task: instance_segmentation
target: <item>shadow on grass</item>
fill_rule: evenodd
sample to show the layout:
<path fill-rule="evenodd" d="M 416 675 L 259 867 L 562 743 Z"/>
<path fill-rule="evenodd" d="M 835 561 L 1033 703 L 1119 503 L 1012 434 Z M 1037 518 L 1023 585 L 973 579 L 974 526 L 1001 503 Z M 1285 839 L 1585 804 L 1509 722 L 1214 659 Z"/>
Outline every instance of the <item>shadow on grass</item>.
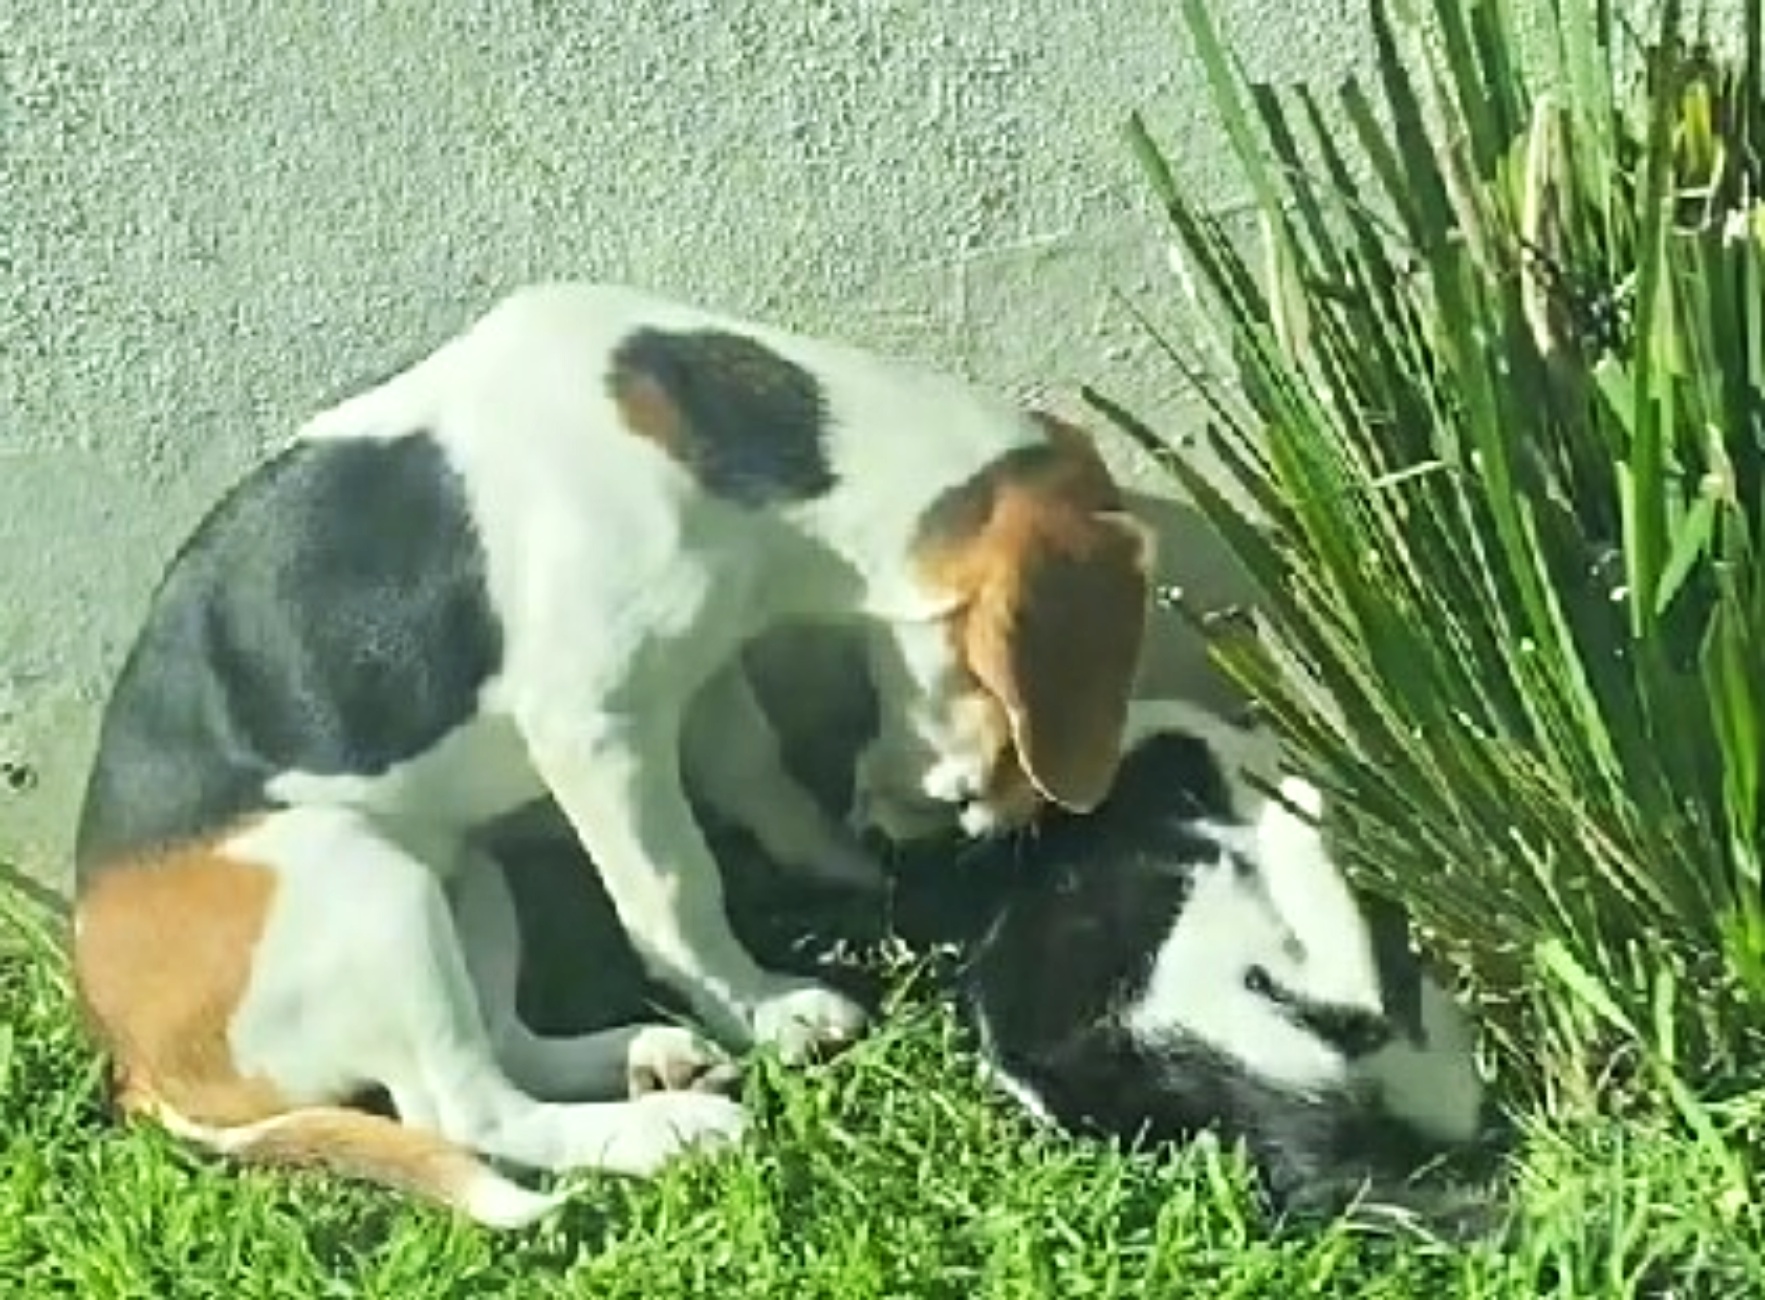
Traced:
<path fill-rule="evenodd" d="M 875 1008 L 885 991 L 885 969 L 898 965 L 901 953 L 939 965 L 944 949 L 977 936 L 1000 892 L 999 868 L 967 867 L 953 853 L 930 850 L 894 864 L 886 896 L 867 897 L 807 885 L 778 871 L 744 834 L 707 820 L 709 842 L 721 866 L 732 927 L 745 946 L 770 968 L 819 977 Z M 590 861 L 551 804 L 540 804 L 505 825 L 490 843 L 507 868 L 520 919 L 524 949 L 518 1002 L 523 1016 L 540 1034 L 573 1034 L 656 1015 L 683 1016 L 686 1010 L 670 991 L 648 982 Z"/>

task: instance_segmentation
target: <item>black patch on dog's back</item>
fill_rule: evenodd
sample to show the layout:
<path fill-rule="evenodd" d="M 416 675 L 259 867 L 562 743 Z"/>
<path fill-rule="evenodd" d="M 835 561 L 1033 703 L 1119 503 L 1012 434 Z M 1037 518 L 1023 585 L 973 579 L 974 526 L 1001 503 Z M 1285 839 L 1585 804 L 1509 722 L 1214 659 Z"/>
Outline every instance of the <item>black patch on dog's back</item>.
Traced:
<path fill-rule="evenodd" d="M 610 393 L 634 423 L 634 431 L 655 440 L 684 464 L 710 494 L 750 507 L 810 500 L 826 494 L 837 483 L 825 449 L 827 410 L 824 394 L 814 375 L 748 336 L 724 330 L 667 331 L 651 328 L 635 331 L 615 348 L 607 381 Z M 667 409 L 658 409 L 658 394 Z"/>
<path fill-rule="evenodd" d="M 417 433 L 393 439 L 298 443 L 246 477 L 202 521 L 169 565 L 107 704 L 78 831 L 76 857 L 81 873 L 117 856 L 201 836 L 265 804 L 264 781 L 285 769 L 320 774 L 374 774 L 421 752 L 472 715 L 480 687 L 500 664 L 503 636 L 486 591 L 484 559 L 459 479 L 433 437 Z"/>

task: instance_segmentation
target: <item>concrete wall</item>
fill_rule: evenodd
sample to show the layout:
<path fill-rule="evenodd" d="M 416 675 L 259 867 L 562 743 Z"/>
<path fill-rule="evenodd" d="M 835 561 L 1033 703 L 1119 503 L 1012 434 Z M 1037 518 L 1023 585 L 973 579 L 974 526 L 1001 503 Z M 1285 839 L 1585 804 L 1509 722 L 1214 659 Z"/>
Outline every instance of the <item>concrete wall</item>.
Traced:
<path fill-rule="evenodd" d="M 163 560 L 214 494 L 323 400 L 435 343 L 503 290 L 528 278 L 566 274 L 623 279 L 928 358 L 1007 388 L 1100 380 L 1152 410 L 1174 402 L 1174 377 L 1152 358 L 1111 292 L 1162 293 L 1166 275 L 1116 130 L 1128 109 L 1148 104 L 1182 136 L 1189 176 L 1226 203 L 1224 146 L 1208 128 L 1171 0 L 330 0 L 5 0 L 0 16 L 0 762 L 0 854 L 50 881 L 64 879 L 63 851 L 100 701 Z M 1365 46 L 1358 0 L 1220 0 L 1222 18 L 1259 71 L 1283 77 L 1338 77 Z"/>

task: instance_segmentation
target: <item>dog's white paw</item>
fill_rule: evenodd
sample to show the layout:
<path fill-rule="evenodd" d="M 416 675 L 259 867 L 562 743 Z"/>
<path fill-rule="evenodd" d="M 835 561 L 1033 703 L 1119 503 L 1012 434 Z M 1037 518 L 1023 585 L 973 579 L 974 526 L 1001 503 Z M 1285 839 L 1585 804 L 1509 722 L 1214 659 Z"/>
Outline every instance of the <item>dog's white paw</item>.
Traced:
<path fill-rule="evenodd" d="M 804 983 L 771 996 L 757 1005 L 752 1019 L 755 1043 L 775 1048 L 784 1062 L 793 1064 L 843 1048 L 859 1037 L 869 1019 L 863 1008 L 849 998 L 819 983 Z"/>
<path fill-rule="evenodd" d="M 598 1163 L 609 1171 L 635 1177 L 649 1177 L 684 1155 L 710 1153 L 738 1142 L 748 1126 L 748 1116 L 740 1104 L 725 1097 L 698 1091 L 653 1092 L 628 1103 L 629 1113 Z"/>
<path fill-rule="evenodd" d="M 549 1193 L 533 1192 L 487 1169 L 474 1177 L 461 1192 L 459 1206 L 470 1218 L 489 1228 L 504 1230 L 524 1228 L 553 1213 L 566 1203 L 574 1189 L 566 1185 L 564 1190 Z"/>
<path fill-rule="evenodd" d="M 657 1092 L 695 1092 L 733 1094 L 740 1081 L 740 1068 L 719 1048 L 688 1028 L 670 1025 L 651 1025 L 641 1028 L 630 1041 L 626 1055 L 628 1091 L 633 1099 Z"/>

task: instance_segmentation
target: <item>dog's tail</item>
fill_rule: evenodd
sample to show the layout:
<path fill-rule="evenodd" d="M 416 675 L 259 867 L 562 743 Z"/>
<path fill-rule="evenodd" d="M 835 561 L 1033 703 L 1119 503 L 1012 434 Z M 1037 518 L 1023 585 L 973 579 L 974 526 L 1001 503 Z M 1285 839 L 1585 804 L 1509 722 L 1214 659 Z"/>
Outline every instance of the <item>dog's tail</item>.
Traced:
<path fill-rule="evenodd" d="M 487 1227 L 510 1230 L 531 1224 L 559 1207 L 565 1196 L 531 1191 L 497 1173 L 472 1151 L 435 1133 L 366 1111 L 331 1106 L 302 1108 L 244 1125 L 219 1127 L 196 1123 L 158 1101 L 149 1107 L 152 1117 L 173 1135 L 240 1161 L 312 1168 L 401 1190 L 450 1208 Z"/>

